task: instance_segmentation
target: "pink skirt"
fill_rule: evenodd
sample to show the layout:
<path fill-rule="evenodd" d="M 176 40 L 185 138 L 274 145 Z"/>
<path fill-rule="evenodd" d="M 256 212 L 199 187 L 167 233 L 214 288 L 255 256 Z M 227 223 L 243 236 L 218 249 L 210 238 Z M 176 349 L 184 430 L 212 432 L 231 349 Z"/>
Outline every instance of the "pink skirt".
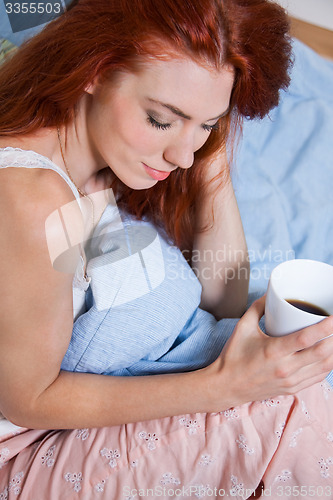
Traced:
<path fill-rule="evenodd" d="M 22 429 L 15 434 L 3 436 L 0 440 L 0 500 L 14 499 L 27 500 L 98 500 L 133 500 L 139 498 L 228 498 L 245 499 L 251 497 L 255 489 L 271 500 L 294 498 L 333 499 L 333 389 L 324 381 L 294 395 L 247 404 L 219 413 L 186 415 L 100 429 L 51 430 L 32 430 Z"/>

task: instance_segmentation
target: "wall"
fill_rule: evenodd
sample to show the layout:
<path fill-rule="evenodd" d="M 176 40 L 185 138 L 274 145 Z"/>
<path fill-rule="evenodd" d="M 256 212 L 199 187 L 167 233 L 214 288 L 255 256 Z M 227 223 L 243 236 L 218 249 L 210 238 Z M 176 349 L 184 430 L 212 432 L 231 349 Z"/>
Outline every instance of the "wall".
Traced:
<path fill-rule="evenodd" d="M 317 25 L 323 28 L 333 30 L 333 0 L 277 0 L 275 1 L 285 8 L 286 8 L 291 16 L 306 22 Z"/>

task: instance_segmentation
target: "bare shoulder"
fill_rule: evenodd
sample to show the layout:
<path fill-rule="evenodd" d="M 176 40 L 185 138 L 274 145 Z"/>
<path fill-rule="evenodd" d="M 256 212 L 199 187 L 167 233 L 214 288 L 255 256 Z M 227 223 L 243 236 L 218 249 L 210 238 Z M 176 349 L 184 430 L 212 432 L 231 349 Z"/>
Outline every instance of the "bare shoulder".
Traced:
<path fill-rule="evenodd" d="M 59 174 L 54 171 L 49 169 L 31 168 L 8 168 L 0 169 L 0 191 L 2 204 L 10 200 L 11 206 L 7 209 L 13 209 L 19 212 L 26 211 L 26 204 L 30 205 L 31 202 L 35 207 L 35 215 L 38 216 L 38 212 L 47 212 L 47 210 L 61 206 L 75 199 L 73 194 L 70 188 L 66 182 Z"/>
<path fill-rule="evenodd" d="M 70 325 L 72 316 L 71 307 L 72 281 L 77 261 L 69 268 L 59 270 L 55 268 L 51 252 L 60 242 L 69 241 L 63 235 L 63 227 L 57 220 L 52 224 L 46 224 L 52 213 L 59 213 L 63 207 L 73 202 L 74 196 L 67 184 L 58 174 L 52 171 L 35 169 L 8 168 L 0 171 L 0 212 L 6 216 L 0 217 L 0 266 L 3 285 L 7 292 L 1 304 L 0 311 L 8 311 L 7 315 L 0 314 L 1 332 L 11 332 L 14 327 L 24 325 L 28 316 L 36 332 L 37 323 L 44 326 L 50 334 L 57 325 L 57 315 L 62 310 L 62 320 Z M 66 251 L 68 247 L 62 248 L 62 252 Z M 23 330 L 28 331 L 26 324 Z"/>
<path fill-rule="evenodd" d="M 78 255 L 77 243 L 83 240 L 83 223 L 80 208 L 70 188 L 63 178 L 54 171 L 43 169 L 8 168 L 0 170 L 0 212 L 6 214 L 5 218 L 0 218 L 0 233 L 6 233 L 7 251 L 13 253 L 13 247 L 28 244 L 30 248 L 34 248 L 34 253 L 47 256 L 52 266 L 60 255 L 66 254 L 66 258 L 61 258 L 61 271 L 73 273 L 76 267 Z M 68 253 L 69 246 L 74 248 Z"/>

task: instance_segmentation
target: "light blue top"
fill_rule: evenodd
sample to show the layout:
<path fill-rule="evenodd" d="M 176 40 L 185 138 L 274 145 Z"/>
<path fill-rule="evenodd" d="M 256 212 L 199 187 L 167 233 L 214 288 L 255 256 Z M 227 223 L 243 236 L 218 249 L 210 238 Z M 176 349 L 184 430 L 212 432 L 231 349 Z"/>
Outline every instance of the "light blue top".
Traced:
<path fill-rule="evenodd" d="M 238 320 L 231 319 L 217 322 L 211 314 L 200 309 L 201 285 L 178 248 L 171 245 L 147 222 L 134 220 L 122 213 L 122 225 L 120 229 L 117 211 L 114 206 L 108 205 L 95 232 L 87 272 L 91 280 L 91 287 L 87 295 L 87 312 L 78 318 L 74 325 L 72 339 L 61 366 L 64 370 L 119 375 L 133 375 L 190 370 L 204 366 L 216 359 Z"/>

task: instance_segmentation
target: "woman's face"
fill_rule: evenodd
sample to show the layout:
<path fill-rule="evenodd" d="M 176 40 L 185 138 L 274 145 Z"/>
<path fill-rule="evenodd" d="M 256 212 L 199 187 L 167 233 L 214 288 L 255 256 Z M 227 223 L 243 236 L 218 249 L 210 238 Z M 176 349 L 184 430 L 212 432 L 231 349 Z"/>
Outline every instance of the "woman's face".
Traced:
<path fill-rule="evenodd" d="M 195 152 L 203 146 L 221 116 L 227 112 L 234 79 L 232 68 L 226 68 L 220 71 L 205 68 L 189 59 L 179 59 L 167 61 L 155 60 L 144 65 L 139 73 L 122 73 L 117 77 L 117 84 L 105 82 L 91 86 L 87 115 L 87 127 L 91 150 L 95 161 L 101 166 L 109 165 L 114 174 L 125 184 L 134 189 L 150 188 L 158 182 L 163 180 L 176 168 L 188 169 L 192 166 Z"/>

